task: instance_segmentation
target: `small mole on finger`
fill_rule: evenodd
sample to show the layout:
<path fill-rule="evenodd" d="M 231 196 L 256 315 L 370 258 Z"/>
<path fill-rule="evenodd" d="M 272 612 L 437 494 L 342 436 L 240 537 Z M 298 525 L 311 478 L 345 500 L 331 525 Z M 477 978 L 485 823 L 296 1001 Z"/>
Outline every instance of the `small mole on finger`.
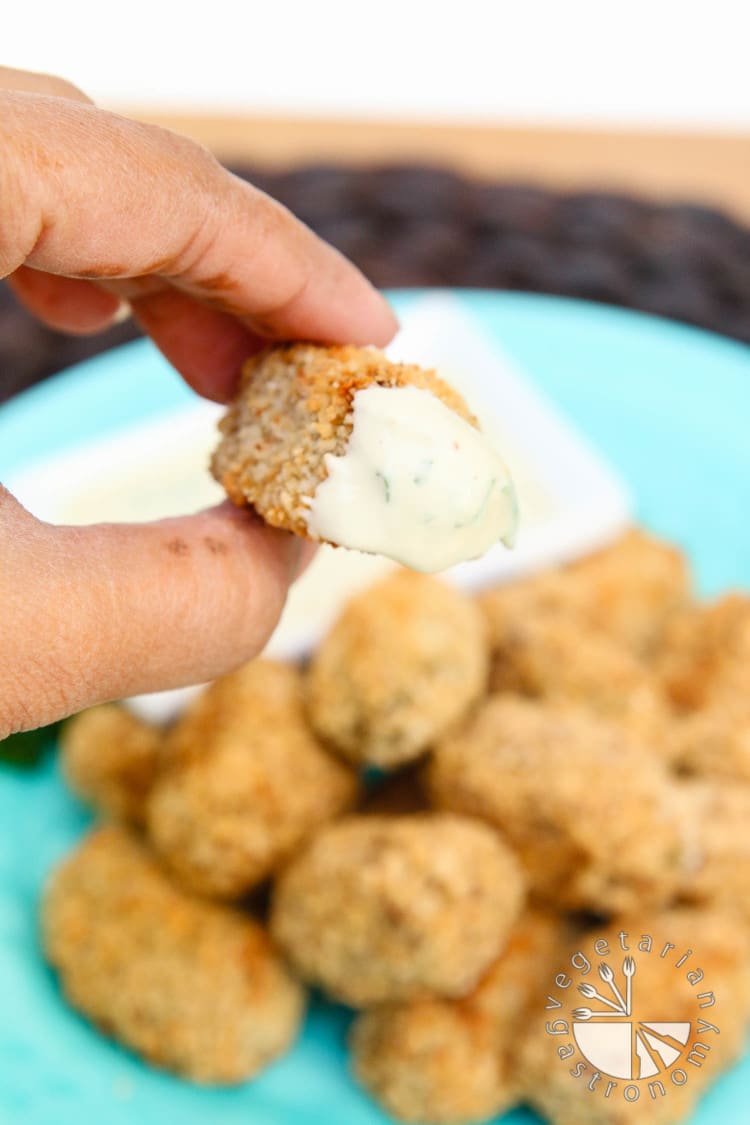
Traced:
<path fill-rule="evenodd" d="M 203 541 L 212 555 L 226 555 L 228 552 L 228 547 L 225 541 L 206 536 Z"/>
<path fill-rule="evenodd" d="M 167 550 L 172 554 L 178 556 L 184 556 L 189 554 L 189 545 L 182 539 L 176 538 L 167 541 L 166 546 Z"/>

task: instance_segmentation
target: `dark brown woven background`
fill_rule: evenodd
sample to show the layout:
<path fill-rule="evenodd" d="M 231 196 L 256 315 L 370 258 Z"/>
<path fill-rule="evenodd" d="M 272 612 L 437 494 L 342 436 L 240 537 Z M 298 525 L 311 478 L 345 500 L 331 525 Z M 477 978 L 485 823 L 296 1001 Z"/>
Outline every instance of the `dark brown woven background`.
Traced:
<path fill-rule="evenodd" d="M 703 327 L 750 344 L 750 231 L 716 210 L 679 202 L 667 206 L 624 195 L 596 192 L 561 194 L 523 184 L 475 182 L 438 167 L 388 166 L 362 169 L 316 166 L 275 173 L 253 168 L 234 169 L 282 201 L 314 229 L 355 261 L 379 287 L 448 286 L 522 290 L 578 297 L 651 312 Z M 5 286 L 0 286 L 0 401 L 60 369 L 137 335 L 133 325 L 126 323 L 94 338 L 70 338 L 43 328 L 21 310 Z"/>

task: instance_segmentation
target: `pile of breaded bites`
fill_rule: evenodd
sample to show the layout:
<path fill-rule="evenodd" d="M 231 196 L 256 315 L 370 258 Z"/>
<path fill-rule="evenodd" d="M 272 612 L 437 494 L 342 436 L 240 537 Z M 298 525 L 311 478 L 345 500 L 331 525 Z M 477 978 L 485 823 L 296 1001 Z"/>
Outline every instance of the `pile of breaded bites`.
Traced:
<path fill-rule="evenodd" d="M 43 907 L 44 943 L 71 1004 L 150 1062 L 204 1083 L 243 1083 L 292 1045 L 303 1018 L 308 985 L 357 1010 L 350 1036 L 352 1068 L 360 1083 L 394 1119 L 434 1125 L 485 1121 L 522 1102 L 556 1125 L 681 1121 L 716 1074 L 739 1056 L 750 1015 L 750 596 L 734 593 L 706 605 L 691 597 L 688 570 L 679 551 L 635 529 L 611 547 L 566 567 L 469 597 L 438 580 L 400 569 L 350 602 L 306 668 L 259 659 L 210 686 L 168 730 L 148 726 L 118 705 L 99 706 L 69 722 L 63 740 L 63 769 L 71 787 L 105 818 L 51 877 Z M 607 1095 L 575 1078 L 549 1029 L 549 993 L 589 937 L 622 933 L 662 935 L 693 950 L 717 1003 L 704 1017 L 721 1030 L 686 1084 L 673 1083 L 666 1097 Z M 686 1019 L 696 991 L 656 957 L 637 969 L 659 1019 Z"/>

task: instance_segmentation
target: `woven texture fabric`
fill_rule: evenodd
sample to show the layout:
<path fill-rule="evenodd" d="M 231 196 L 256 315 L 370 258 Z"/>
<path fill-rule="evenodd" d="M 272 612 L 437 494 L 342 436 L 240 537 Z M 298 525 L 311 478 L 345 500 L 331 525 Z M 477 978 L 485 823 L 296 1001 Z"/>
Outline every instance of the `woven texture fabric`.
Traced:
<path fill-rule="evenodd" d="M 233 169 L 284 203 L 314 229 L 358 264 L 377 285 L 384 288 L 435 286 L 522 290 L 576 297 L 642 310 L 686 322 L 750 343 L 750 231 L 718 211 L 688 203 L 656 203 L 626 195 L 592 191 L 563 194 L 526 184 L 478 182 L 439 167 L 408 165 L 355 168 L 319 165 L 274 172 L 248 167 Z M 0 286 L 0 401 L 60 369 L 137 336 L 134 324 L 124 323 L 97 337 L 68 337 L 44 328 L 18 306 L 6 286 Z"/>

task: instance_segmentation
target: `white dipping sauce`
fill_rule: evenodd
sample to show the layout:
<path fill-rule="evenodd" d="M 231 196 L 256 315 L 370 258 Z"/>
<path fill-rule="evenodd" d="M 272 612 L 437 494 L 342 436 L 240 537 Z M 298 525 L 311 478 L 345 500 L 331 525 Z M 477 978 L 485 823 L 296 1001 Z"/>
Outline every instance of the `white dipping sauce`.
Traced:
<path fill-rule="evenodd" d="M 354 394 L 353 429 L 343 456 L 326 455 L 327 478 L 318 486 L 311 500 L 307 524 L 313 536 L 362 551 L 382 554 L 422 572 L 437 572 L 486 552 L 498 539 L 511 547 L 517 527 L 517 505 L 514 484 L 504 463 L 485 436 L 428 391 L 411 387 L 392 388 L 371 386 Z"/>

